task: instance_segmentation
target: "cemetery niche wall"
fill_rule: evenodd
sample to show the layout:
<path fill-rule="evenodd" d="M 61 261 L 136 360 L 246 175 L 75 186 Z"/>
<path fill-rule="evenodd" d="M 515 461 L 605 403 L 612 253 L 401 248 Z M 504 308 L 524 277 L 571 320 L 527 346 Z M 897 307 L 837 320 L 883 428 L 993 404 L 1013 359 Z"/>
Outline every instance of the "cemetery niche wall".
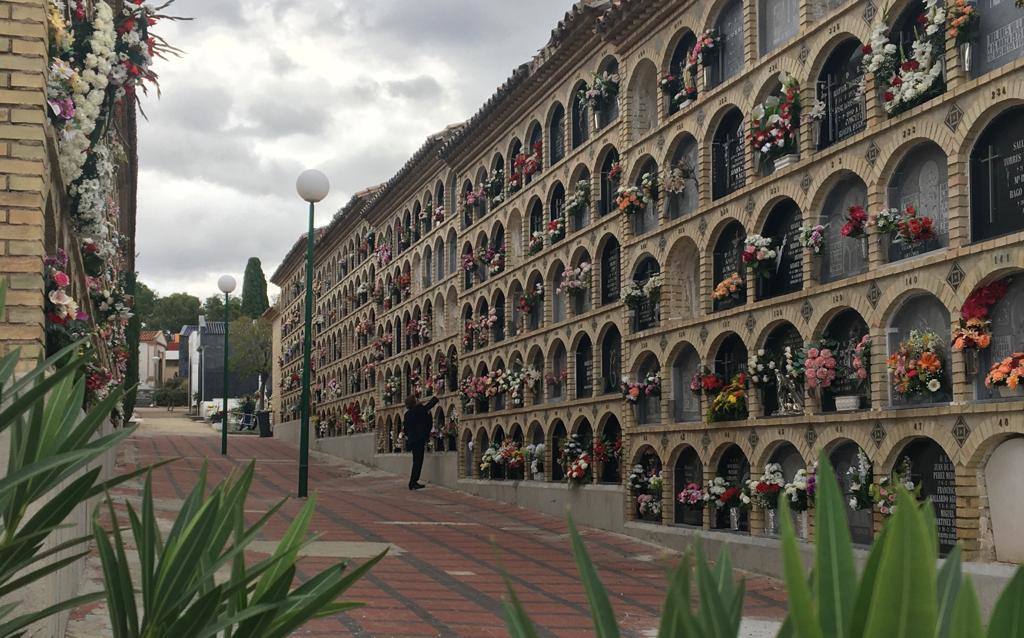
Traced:
<path fill-rule="evenodd" d="M 937 506 L 944 549 L 958 541 L 972 560 L 1022 560 L 1012 522 L 1019 520 L 1017 468 L 1024 457 L 1024 286 L 1024 48 L 1024 10 L 1008 0 L 978 0 L 978 30 L 922 39 L 922 1 L 895 3 L 889 13 L 860 0 L 721 0 L 703 3 L 669 0 L 575 6 L 537 57 L 521 67 L 469 120 L 430 137 L 390 181 L 353 198 L 316 236 L 316 419 L 341 424 L 345 406 L 357 405 L 382 454 L 401 453 L 401 403 L 408 393 L 439 396 L 443 413 L 432 450 L 457 455 L 460 476 L 468 479 L 567 483 L 576 491 L 601 483 L 621 485 L 623 519 L 735 533 L 735 542 L 769 533 L 768 516 L 759 506 L 694 508 L 686 495 L 735 487 L 778 461 L 788 482 L 810 469 L 821 451 L 828 453 L 851 499 L 847 520 L 856 542 L 867 544 L 884 523 L 887 503 L 870 495 L 869 487 L 904 480 Z M 275 410 L 281 418 L 297 412 L 304 244 L 297 241 L 272 279 L 283 291 L 278 304 Z M 778 88 L 783 71 L 797 84 L 801 107 L 794 151 L 784 167 L 761 167 L 748 137 L 755 106 Z M 920 95 L 898 100 L 864 48 L 884 40 L 910 51 L 914 41 L 933 48 L 936 82 Z M 751 379 L 757 361 L 774 361 L 773 384 Z M 629 476 L 641 459 L 648 489 L 633 494 Z M 493 467 L 494 456 L 514 459 L 512 467 Z"/>

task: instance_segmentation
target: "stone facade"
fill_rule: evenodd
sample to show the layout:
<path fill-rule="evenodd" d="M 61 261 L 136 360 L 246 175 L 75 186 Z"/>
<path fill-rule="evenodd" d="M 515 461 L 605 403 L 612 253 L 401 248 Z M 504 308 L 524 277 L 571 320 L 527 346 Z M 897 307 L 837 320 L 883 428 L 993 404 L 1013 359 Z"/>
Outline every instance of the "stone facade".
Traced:
<path fill-rule="evenodd" d="M 759 12 L 766 4 L 755 0 L 632 2 L 580 4 L 564 18 L 541 53 L 512 76 L 471 120 L 431 138 L 392 181 L 355 197 L 317 237 L 314 413 L 327 436 L 335 434 L 343 405 L 374 406 L 379 452 L 400 451 L 401 398 L 443 358 L 455 367 L 440 393 L 439 432 L 458 414 L 456 433 L 435 440 L 437 448 L 458 450 L 461 476 L 475 476 L 488 443 L 508 438 L 547 445 L 547 480 L 559 479 L 558 448 L 574 432 L 588 438 L 623 436 L 622 469 L 641 462 L 664 473 L 662 524 L 718 524 L 712 512 L 688 516 L 672 507 L 683 478 L 704 482 L 729 469 L 758 476 L 766 463 L 781 462 L 788 476 L 826 451 L 844 468 L 859 447 L 872 462 L 876 481 L 913 456 L 915 478 L 940 505 L 941 533 L 975 559 L 1021 560 L 985 483 L 1021 484 L 1016 476 L 986 474 L 987 460 L 1003 443 L 1024 433 L 1022 398 L 998 398 L 979 382 L 989 367 L 948 346 L 966 298 L 980 286 L 1017 275 L 1024 269 L 1024 227 L 1011 222 L 998 232 L 971 230 L 982 207 L 970 181 L 984 161 L 975 145 L 1008 117 L 1024 118 L 1024 58 L 993 43 L 994 34 L 1015 24 L 983 26 L 975 56 L 1004 56 L 1004 63 L 972 73 L 952 36 L 945 41 L 942 92 L 891 118 L 882 107 L 880 80 L 867 73 L 852 126 L 822 131 L 849 102 L 830 104 L 822 124 L 803 116 L 795 162 L 762 170 L 743 137 L 734 164 L 718 167 L 739 113 L 744 128 L 755 106 L 777 91 L 781 71 L 798 79 L 803 104 L 841 94 L 838 69 L 870 39 L 879 8 L 869 1 L 799 0 L 789 17 Z M 832 392 L 802 392 L 803 414 L 779 417 L 775 392 L 750 387 L 747 419 L 710 422 L 707 397 L 697 400 L 688 387 L 699 365 L 731 377 L 757 350 L 836 337 L 841 327 L 854 325 L 871 336 L 873 359 L 856 411 L 836 412 Z M 714 303 L 710 296 L 729 264 L 730 238 L 781 231 L 785 243 L 799 224 L 841 226 L 850 194 L 868 211 L 911 203 L 935 218 L 939 237 L 932 249 L 906 254 L 873 228 L 863 242 L 833 234 L 822 256 L 798 247 L 783 281 L 750 283 L 730 303 Z M 282 353 L 274 377 L 283 383 L 274 399 L 278 419 L 297 418 L 300 370 L 304 242 L 298 242 L 272 279 L 283 289 L 275 325 Z M 892 394 L 885 360 L 912 328 L 933 330 L 943 338 L 946 376 L 941 402 L 906 402 Z M 554 377 L 517 408 L 492 399 L 485 410 L 460 407 L 456 384 L 467 377 L 530 365 Z M 697 99 L 679 106 L 657 85 L 663 73 L 679 72 L 694 35 L 724 24 L 727 61 L 696 75 Z M 615 211 L 608 172 L 618 160 L 621 186 L 640 186 L 644 173 L 658 174 L 665 185 L 672 167 L 687 166 L 684 192 L 656 192 L 646 211 L 631 216 Z M 597 113 L 580 113 L 577 91 L 599 71 L 618 72 L 620 93 Z M 1010 352 L 1023 350 L 1022 287 L 1013 283 L 998 312 Z M 621 289 L 656 272 L 667 279 L 657 304 L 632 311 L 621 300 Z M 462 272 L 462 255 L 498 243 L 506 245 L 505 267 L 498 273 Z M 663 389 L 656 399 L 627 404 L 618 388 L 620 374 L 634 380 L 658 371 Z M 542 140 L 541 167 L 513 192 L 507 181 L 520 148 L 527 154 Z M 556 293 L 563 269 L 594 264 L 585 299 Z M 499 316 L 485 343 L 463 343 L 464 326 L 495 309 Z M 499 166 L 504 169 L 500 196 L 466 207 L 464 193 L 484 186 Z M 531 235 L 562 212 L 566 235 L 531 251 Z M 541 312 L 521 318 L 516 301 L 539 282 L 545 287 Z M 589 183 L 590 205 L 582 216 L 564 215 L 564 205 L 582 180 Z M 923 6 L 902 0 L 889 9 L 894 33 Z M 430 342 L 407 338 L 410 320 L 430 319 Z M 878 530 L 882 514 L 863 512 L 850 523 Z M 624 471 L 596 467 L 593 480 L 624 481 Z M 763 512 L 753 511 L 745 524 L 754 535 L 765 533 Z M 445 206 L 444 222 L 420 223 L 417 214 Z M 986 215 L 1005 220 L 991 198 L 1021 200 L 989 191 Z M 626 518 L 636 518 L 635 502 L 625 489 Z M 391 247 L 390 262 L 373 254 L 381 243 Z M 390 379 L 398 386 L 386 403 L 383 388 Z M 374 356 L 373 341 L 391 338 Z M 773 42 L 759 43 L 768 28 Z M 373 299 L 380 279 L 384 296 Z"/>

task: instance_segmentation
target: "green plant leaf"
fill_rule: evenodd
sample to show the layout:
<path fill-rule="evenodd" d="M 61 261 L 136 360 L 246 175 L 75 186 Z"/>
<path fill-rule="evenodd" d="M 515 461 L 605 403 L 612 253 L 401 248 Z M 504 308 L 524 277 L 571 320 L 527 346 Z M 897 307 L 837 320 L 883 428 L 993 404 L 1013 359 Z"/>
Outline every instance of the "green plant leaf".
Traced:
<path fill-rule="evenodd" d="M 956 545 L 946 558 L 937 576 L 937 616 L 938 620 L 936 638 L 959 638 L 954 634 L 950 633 L 952 619 L 955 606 L 958 599 L 962 576 L 961 553 L 960 545 Z"/>
<path fill-rule="evenodd" d="M 856 582 L 856 573 L 853 561 L 853 548 L 845 511 L 846 506 L 834 471 L 826 454 L 821 453 L 816 475 L 815 546 L 816 556 L 814 572 L 814 588 L 818 616 L 822 635 L 838 638 L 846 638 L 853 605 Z"/>
<path fill-rule="evenodd" d="M 929 525 L 925 518 L 926 512 L 919 508 L 914 498 L 905 490 L 899 489 L 896 510 L 889 522 L 889 535 L 879 564 L 874 599 L 885 603 L 871 605 L 864 635 L 868 638 L 916 638 L 933 635 L 936 628 L 937 610 L 936 595 L 936 561 L 934 541 L 928 538 Z"/>
<path fill-rule="evenodd" d="M 967 575 L 963 580 L 955 603 L 950 627 L 949 636 L 956 638 L 983 638 L 985 634 L 982 622 L 980 609 L 976 593 L 971 578 Z"/>
<path fill-rule="evenodd" d="M 699 638 L 701 634 L 694 618 L 690 607 L 692 559 L 691 552 L 685 552 L 678 566 L 671 573 L 669 587 L 663 609 L 662 617 L 659 629 L 658 638 Z"/>
<path fill-rule="evenodd" d="M 616 619 L 605 589 L 600 581 L 595 568 L 588 554 L 571 516 L 568 517 L 568 525 L 575 559 L 590 606 L 597 638 L 618 638 L 620 634 Z"/>
<path fill-rule="evenodd" d="M 1024 568 L 1018 567 L 1014 575 L 1003 591 L 996 603 L 991 616 L 987 634 L 989 638 L 1019 638 L 1024 637 Z"/>
<path fill-rule="evenodd" d="M 810 589 L 807 583 L 807 574 L 800 556 L 787 498 L 780 498 L 778 515 L 781 530 L 784 574 L 789 600 L 789 619 L 791 620 L 794 634 L 797 638 L 822 638 L 822 632 L 815 612 Z"/>
<path fill-rule="evenodd" d="M 862 638 L 870 611 L 877 581 L 878 570 L 888 535 L 888 524 L 882 526 L 881 532 L 875 538 L 870 550 L 869 555 L 861 576 L 852 613 L 849 634 L 850 638 Z"/>

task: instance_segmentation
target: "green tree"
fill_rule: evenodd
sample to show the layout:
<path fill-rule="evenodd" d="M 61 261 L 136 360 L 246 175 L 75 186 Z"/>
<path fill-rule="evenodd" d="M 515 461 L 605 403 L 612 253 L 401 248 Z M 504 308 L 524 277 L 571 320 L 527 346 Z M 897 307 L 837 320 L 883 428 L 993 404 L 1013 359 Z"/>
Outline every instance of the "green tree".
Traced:
<path fill-rule="evenodd" d="M 206 317 L 208 321 L 224 321 L 224 303 L 222 294 L 218 294 L 207 298 L 202 307 L 202 312 Z M 230 315 L 229 319 L 233 320 L 242 316 L 242 301 L 238 296 L 230 297 L 229 306 Z"/>
<path fill-rule="evenodd" d="M 175 377 L 162 384 L 154 393 L 154 402 L 159 406 L 168 406 L 173 407 L 186 405 L 187 392 L 186 379 L 179 377 Z"/>
<path fill-rule="evenodd" d="M 148 328 L 149 324 L 152 320 L 156 306 L 158 294 L 141 281 L 138 281 L 137 272 L 132 279 L 134 282 L 134 290 L 128 290 L 128 294 L 134 295 L 133 313 L 139 320 L 143 327 Z"/>
<path fill-rule="evenodd" d="M 261 411 L 264 406 L 266 384 L 270 374 L 272 363 L 272 327 L 268 321 L 256 319 L 242 318 L 230 323 L 229 340 L 229 366 L 232 371 L 244 377 L 259 375 L 258 406 Z"/>
<path fill-rule="evenodd" d="M 150 330 L 165 330 L 176 334 L 185 325 L 192 325 L 196 323 L 202 305 L 198 297 L 185 293 L 175 293 L 165 297 L 156 297 L 151 318 L 145 327 Z"/>
<path fill-rule="evenodd" d="M 243 281 L 241 307 L 244 314 L 254 319 L 262 315 L 270 307 L 267 292 L 267 283 L 259 257 L 250 257 L 247 263 Z"/>
<path fill-rule="evenodd" d="M 139 351 L 141 327 L 145 321 L 140 314 L 139 303 L 140 299 L 139 292 L 143 291 L 142 298 L 143 310 L 151 313 L 155 295 L 153 291 L 137 280 L 137 273 L 130 272 L 126 273 L 125 288 L 127 294 L 135 296 L 135 305 L 133 309 L 133 315 L 128 323 L 126 334 L 127 342 L 127 352 L 133 354 Z M 136 399 L 139 376 L 138 356 L 128 356 L 125 377 L 125 393 L 122 403 L 125 424 L 129 422 L 132 418 Z"/>

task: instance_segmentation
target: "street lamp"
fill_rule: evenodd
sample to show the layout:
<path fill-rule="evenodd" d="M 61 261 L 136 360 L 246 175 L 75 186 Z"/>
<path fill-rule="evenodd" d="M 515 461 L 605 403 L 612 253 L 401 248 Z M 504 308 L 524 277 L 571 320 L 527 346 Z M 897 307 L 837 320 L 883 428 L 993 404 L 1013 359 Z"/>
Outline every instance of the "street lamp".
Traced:
<path fill-rule="evenodd" d="M 323 200 L 329 192 L 329 180 L 323 173 L 313 168 L 301 173 L 296 182 L 296 189 L 300 197 L 309 204 L 306 261 L 304 335 L 302 379 L 299 461 L 298 498 L 306 498 L 308 491 L 309 439 L 309 429 L 311 405 L 310 398 L 310 380 L 313 289 L 314 227 L 314 204 Z"/>
<path fill-rule="evenodd" d="M 217 285 L 220 291 L 224 293 L 224 357 L 223 366 L 224 370 L 223 377 L 223 405 L 221 447 L 222 456 L 227 456 L 228 426 L 228 392 L 229 380 L 228 375 L 229 333 L 228 329 L 229 323 L 229 295 L 236 287 L 236 281 L 231 275 L 224 275 L 219 278 Z"/>

